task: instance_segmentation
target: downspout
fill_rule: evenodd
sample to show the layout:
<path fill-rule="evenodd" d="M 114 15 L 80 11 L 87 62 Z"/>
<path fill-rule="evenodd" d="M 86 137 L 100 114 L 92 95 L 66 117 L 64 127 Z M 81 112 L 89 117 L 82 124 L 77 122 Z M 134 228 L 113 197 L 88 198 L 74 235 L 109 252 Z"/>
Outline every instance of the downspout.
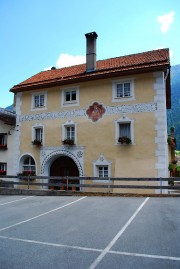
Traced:
<path fill-rule="evenodd" d="M 169 68 L 168 68 L 165 76 L 164 79 L 166 81 L 170 71 L 169 72 Z"/>

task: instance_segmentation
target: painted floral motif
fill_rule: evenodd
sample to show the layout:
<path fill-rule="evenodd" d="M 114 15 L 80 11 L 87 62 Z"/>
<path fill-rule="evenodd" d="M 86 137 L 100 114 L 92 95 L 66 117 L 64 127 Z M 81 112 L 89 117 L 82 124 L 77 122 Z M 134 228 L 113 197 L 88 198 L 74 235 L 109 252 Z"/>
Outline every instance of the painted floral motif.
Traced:
<path fill-rule="evenodd" d="M 106 110 L 105 109 L 103 106 L 104 105 L 99 104 L 98 102 L 94 102 L 87 110 L 86 113 L 90 119 L 94 122 L 98 121 L 101 117 L 102 119 L 102 117 Z"/>

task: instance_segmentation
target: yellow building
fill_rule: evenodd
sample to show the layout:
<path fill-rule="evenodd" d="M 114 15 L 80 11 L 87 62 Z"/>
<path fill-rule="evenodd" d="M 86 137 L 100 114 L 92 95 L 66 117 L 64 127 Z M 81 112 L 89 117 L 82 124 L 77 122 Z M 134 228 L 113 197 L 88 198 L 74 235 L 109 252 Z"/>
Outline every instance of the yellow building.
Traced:
<path fill-rule="evenodd" d="M 86 64 L 79 65 L 58 69 L 54 68 L 39 73 L 12 88 L 11 92 L 15 93 L 15 104 L 17 116 L 17 124 L 20 130 L 15 134 L 20 145 L 16 147 L 19 158 L 15 159 L 17 172 L 33 171 L 38 175 L 55 176 L 122 177 L 168 177 L 168 154 L 167 135 L 166 108 L 170 108 L 170 72 L 169 49 L 162 49 L 109 59 L 96 61 L 96 44 L 97 34 L 95 32 L 86 34 Z"/>

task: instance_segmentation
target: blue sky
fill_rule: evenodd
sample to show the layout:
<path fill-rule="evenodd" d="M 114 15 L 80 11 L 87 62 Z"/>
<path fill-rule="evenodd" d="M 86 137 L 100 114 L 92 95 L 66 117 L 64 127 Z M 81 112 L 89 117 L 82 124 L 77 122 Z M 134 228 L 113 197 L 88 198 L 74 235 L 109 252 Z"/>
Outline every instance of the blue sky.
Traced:
<path fill-rule="evenodd" d="M 171 53 L 171 65 L 180 64 L 180 0 L 153 0 L 149 1 L 141 0 L 131 0 L 127 1 L 121 0 L 60 0 L 0 0 L 0 107 L 7 107 L 13 103 L 13 94 L 8 92 L 10 88 L 37 73 L 53 66 L 59 67 L 81 63 L 85 61 L 86 47 L 85 33 L 96 31 L 98 35 L 97 44 L 97 60 L 98 60 L 162 48 L 169 48 Z"/>

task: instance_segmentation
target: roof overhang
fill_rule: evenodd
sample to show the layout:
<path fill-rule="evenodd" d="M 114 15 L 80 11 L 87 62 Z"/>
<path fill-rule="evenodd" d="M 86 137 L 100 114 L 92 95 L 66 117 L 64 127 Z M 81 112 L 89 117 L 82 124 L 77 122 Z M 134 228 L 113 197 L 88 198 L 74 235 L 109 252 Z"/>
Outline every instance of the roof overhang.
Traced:
<path fill-rule="evenodd" d="M 1 109 L 0 107 L 0 119 L 3 123 L 8 125 L 15 126 L 16 124 L 16 114 L 13 112 L 8 111 L 4 109 Z"/>
<path fill-rule="evenodd" d="M 91 81 L 96 80 L 109 78 L 121 76 L 128 76 L 134 74 L 141 74 L 145 73 L 163 71 L 166 75 L 168 68 L 170 71 L 170 65 L 168 64 L 160 64 L 158 65 L 157 63 L 153 66 L 148 67 L 148 66 L 144 67 L 143 65 L 137 66 L 136 69 L 133 65 L 132 69 L 128 67 L 128 69 L 125 68 L 121 69 L 117 68 L 109 70 L 103 70 L 97 71 L 99 70 L 93 71 L 95 72 L 87 73 L 85 72 L 77 76 L 66 77 L 62 77 L 50 80 L 45 80 L 32 83 L 23 84 L 19 84 L 13 87 L 10 91 L 14 93 L 31 91 L 32 90 L 40 89 L 49 88 L 57 86 L 65 86 L 70 85 L 76 83 Z M 171 96 L 170 77 L 170 73 L 169 71 L 166 81 L 166 104 L 168 109 L 172 108 L 171 107 Z"/>

